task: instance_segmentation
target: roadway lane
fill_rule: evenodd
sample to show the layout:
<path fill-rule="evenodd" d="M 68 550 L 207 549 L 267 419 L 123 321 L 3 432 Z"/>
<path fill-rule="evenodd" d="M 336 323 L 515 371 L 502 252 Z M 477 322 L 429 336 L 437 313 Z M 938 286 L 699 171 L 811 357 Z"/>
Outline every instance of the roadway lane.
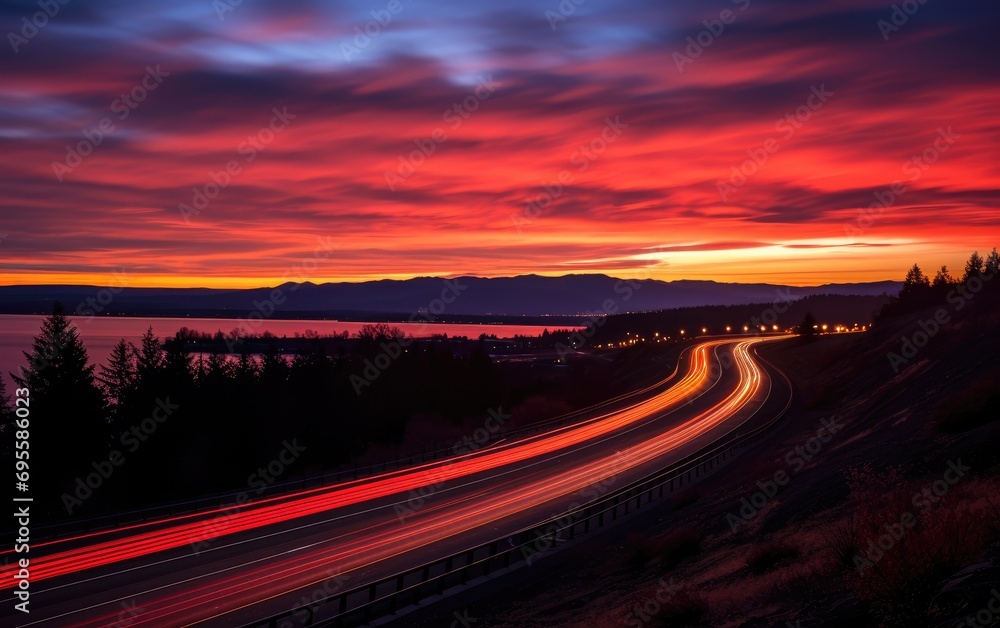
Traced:
<path fill-rule="evenodd" d="M 212 625 L 237 625 L 290 609 L 334 574 L 340 589 L 352 588 L 564 512 L 568 506 L 641 477 L 749 425 L 770 395 L 774 380 L 753 356 L 753 345 L 769 339 L 731 340 L 704 341 L 686 351 L 668 387 L 652 387 L 648 397 L 600 412 L 587 420 L 513 443 L 501 443 L 473 454 L 363 480 L 254 503 L 219 520 L 219 514 L 198 514 L 170 521 L 46 546 L 47 560 L 37 559 L 31 620 L 18 625 L 109 625 L 124 618 L 129 626 L 187 625 L 208 620 Z M 204 538 L 207 524 L 222 534 L 196 555 L 190 543 Z M 719 361 L 733 366 L 718 369 Z"/>

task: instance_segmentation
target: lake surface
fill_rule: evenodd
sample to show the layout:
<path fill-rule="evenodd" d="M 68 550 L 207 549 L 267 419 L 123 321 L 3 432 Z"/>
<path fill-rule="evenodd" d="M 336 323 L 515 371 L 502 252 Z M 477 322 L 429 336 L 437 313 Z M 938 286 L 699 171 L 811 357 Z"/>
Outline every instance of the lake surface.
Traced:
<path fill-rule="evenodd" d="M 151 325 L 155 334 L 162 339 L 172 336 L 183 327 L 196 331 L 214 333 L 220 330 L 225 333 L 238 328 L 244 333 L 258 334 L 268 331 L 279 337 L 303 335 L 308 329 L 324 336 L 346 331 L 353 335 L 368 323 L 315 320 L 266 320 L 258 327 L 249 329 L 245 320 L 217 318 L 103 317 L 71 317 L 79 332 L 92 364 L 104 364 L 114 346 L 121 338 L 136 343 Z M 30 351 L 33 337 L 39 334 L 44 317 L 40 315 L 0 315 L 0 372 L 10 386 L 9 372 L 18 370 L 26 361 L 22 352 Z M 566 328 L 568 326 L 555 326 L 431 323 L 388 323 L 417 338 L 440 334 L 477 338 L 483 333 L 495 335 L 502 338 L 517 335 L 539 335 L 546 329 Z"/>

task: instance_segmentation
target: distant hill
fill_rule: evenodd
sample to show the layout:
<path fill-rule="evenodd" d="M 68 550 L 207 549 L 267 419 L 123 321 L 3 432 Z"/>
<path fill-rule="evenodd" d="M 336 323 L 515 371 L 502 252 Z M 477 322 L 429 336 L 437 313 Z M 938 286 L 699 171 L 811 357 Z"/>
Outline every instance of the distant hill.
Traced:
<path fill-rule="evenodd" d="M 108 292 L 102 295 L 106 305 L 87 304 L 103 290 L 98 286 L 0 286 L 0 313 L 50 313 L 53 301 L 62 301 L 69 313 L 97 314 L 243 316 L 255 310 L 276 316 L 317 317 L 354 313 L 403 314 L 430 311 L 436 314 L 494 316 L 574 315 L 601 310 L 609 302 L 622 313 L 711 305 L 737 305 L 772 302 L 778 299 L 798 299 L 821 294 L 866 296 L 897 295 L 902 283 L 893 281 L 796 287 L 768 284 L 749 284 L 694 281 L 625 280 L 598 274 L 580 274 L 555 277 L 528 275 L 504 278 L 461 277 L 450 279 L 423 277 L 404 280 L 385 280 L 354 283 L 287 283 L 277 287 L 244 290 L 167 288 L 123 288 L 107 303 Z M 272 304 L 276 307 L 273 314 L 268 311 Z"/>
<path fill-rule="evenodd" d="M 799 325 L 808 311 L 813 315 L 818 325 L 827 324 L 831 330 L 840 324 L 849 327 L 871 325 L 877 312 L 891 299 L 886 296 L 863 296 L 822 294 L 808 296 L 789 303 L 773 302 L 724 306 L 705 306 L 682 308 L 652 312 L 632 313 L 621 316 L 609 317 L 596 329 L 589 342 L 595 344 L 622 342 L 636 336 L 652 339 L 657 332 L 665 336 L 677 336 L 682 328 L 688 337 L 700 335 L 702 327 L 709 334 L 721 334 L 728 326 L 738 333 L 746 326 L 755 333 L 763 323 L 771 332 L 775 324 L 781 331 Z"/>

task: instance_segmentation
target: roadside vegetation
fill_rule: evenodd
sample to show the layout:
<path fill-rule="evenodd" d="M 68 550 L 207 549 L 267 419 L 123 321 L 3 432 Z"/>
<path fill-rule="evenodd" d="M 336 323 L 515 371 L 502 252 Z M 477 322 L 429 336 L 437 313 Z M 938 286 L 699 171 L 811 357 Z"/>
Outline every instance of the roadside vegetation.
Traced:
<path fill-rule="evenodd" d="M 1000 261 L 995 251 L 984 258 L 975 254 L 958 279 L 941 272 L 936 281 L 911 267 L 901 296 L 888 301 L 868 334 L 819 335 L 813 342 L 787 341 L 766 346 L 761 351 L 793 379 L 797 402 L 776 433 L 697 486 L 699 498 L 680 507 L 671 499 L 621 528 L 580 546 L 569 559 L 551 568 L 560 572 L 555 581 L 541 561 L 537 573 L 499 595 L 504 604 L 482 601 L 469 609 L 486 626 L 562 625 L 569 626 L 953 626 L 984 609 L 1000 585 L 1000 362 L 1000 279 L 992 280 Z M 831 417 L 844 426 L 801 470 L 789 469 L 788 454 L 815 434 L 820 420 Z M 742 502 L 781 469 L 792 478 L 748 518 L 736 520 Z M 561 613 L 557 601 L 569 595 L 588 601 Z M 689 539 L 680 558 L 668 559 L 680 538 Z M 942 320 L 941 308 L 949 315 L 932 335 L 930 321 Z M 995 625 L 1000 619 L 994 614 L 987 622 L 967 625 Z"/>

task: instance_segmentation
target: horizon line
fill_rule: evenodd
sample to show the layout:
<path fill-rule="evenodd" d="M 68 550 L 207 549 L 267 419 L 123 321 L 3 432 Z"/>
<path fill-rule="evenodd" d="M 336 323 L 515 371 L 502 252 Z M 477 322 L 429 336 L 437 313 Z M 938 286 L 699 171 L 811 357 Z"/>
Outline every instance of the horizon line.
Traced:
<path fill-rule="evenodd" d="M 200 285 L 134 285 L 130 284 L 111 286 L 113 284 L 64 282 L 38 283 L 10 283 L 0 284 L 0 288 L 91 287 L 95 288 L 118 287 L 125 289 L 208 290 L 227 290 L 238 291 L 268 289 L 274 289 L 290 284 L 322 286 L 335 285 L 358 285 L 381 282 L 404 282 L 422 279 L 453 280 L 463 278 L 492 280 L 534 277 L 549 279 L 561 279 L 569 277 L 602 277 L 624 281 L 655 281 L 667 284 L 683 282 L 693 282 L 732 285 L 763 285 L 800 288 L 815 288 L 834 285 L 861 285 L 891 282 L 901 283 L 901 279 L 882 279 L 863 281 L 830 281 L 819 283 L 795 283 L 756 281 L 741 282 L 712 279 L 661 279 L 650 277 L 629 277 L 612 275 L 605 273 L 568 273 L 560 275 L 552 275 L 536 273 L 491 276 L 471 274 L 443 275 L 416 275 L 404 278 L 390 277 L 375 279 L 320 281 L 305 279 L 298 281 L 289 280 L 271 285 L 261 284 L 247 287 L 241 286 L 228 287 Z"/>

